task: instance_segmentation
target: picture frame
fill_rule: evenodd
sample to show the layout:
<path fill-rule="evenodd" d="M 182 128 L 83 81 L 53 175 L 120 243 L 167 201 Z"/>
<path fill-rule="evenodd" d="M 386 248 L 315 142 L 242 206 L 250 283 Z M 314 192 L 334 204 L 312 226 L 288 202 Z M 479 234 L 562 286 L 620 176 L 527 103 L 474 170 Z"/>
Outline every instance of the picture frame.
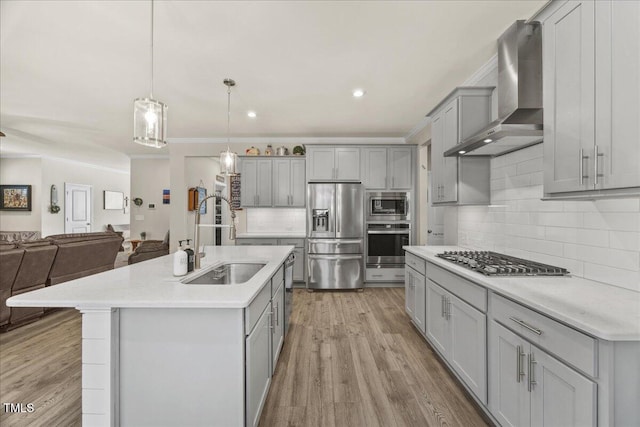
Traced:
<path fill-rule="evenodd" d="M 120 210 L 124 209 L 124 193 L 115 191 L 104 190 L 104 210 Z"/>
<path fill-rule="evenodd" d="M 0 210 L 9 211 L 32 211 L 32 185 L 0 185 Z"/>

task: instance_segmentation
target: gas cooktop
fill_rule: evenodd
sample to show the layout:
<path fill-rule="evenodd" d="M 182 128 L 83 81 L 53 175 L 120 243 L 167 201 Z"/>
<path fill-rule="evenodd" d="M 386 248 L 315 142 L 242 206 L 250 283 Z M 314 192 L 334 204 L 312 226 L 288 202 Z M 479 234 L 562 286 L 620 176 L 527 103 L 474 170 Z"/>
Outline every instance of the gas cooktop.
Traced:
<path fill-rule="evenodd" d="M 568 275 L 569 273 L 566 269 L 506 255 L 489 251 L 446 251 L 443 253 L 437 254 L 437 256 L 474 271 L 490 276 L 559 276 Z"/>

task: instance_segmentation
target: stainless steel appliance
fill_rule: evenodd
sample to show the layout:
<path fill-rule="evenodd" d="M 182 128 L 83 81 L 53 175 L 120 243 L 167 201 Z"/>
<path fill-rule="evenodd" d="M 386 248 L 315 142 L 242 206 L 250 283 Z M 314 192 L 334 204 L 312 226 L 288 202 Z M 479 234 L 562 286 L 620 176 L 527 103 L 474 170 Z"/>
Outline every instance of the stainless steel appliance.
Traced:
<path fill-rule="evenodd" d="M 359 183 L 310 183 L 307 187 L 307 224 L 308 264 L 306 285 L 308 289 L 353 289 L 362 288 L 364 280 L 363 197 L 363 186 Z"/>
<path fill-rule="evenodd" d="M 293 294 L 293 271 L 295 259 L 295 254 L 291 253 L 285 262 L 284 279 L 285 292 L 284 319 L 284 333 L 286 337 L 289 327 L 291 312 L 292 312 Z"/>
<path fill-rule="evenodd" d="M 405 260 L 403 246 L 411 244 L 411 229 L 409 223 L 367 223 L 366 264 L 367 268 L 403 268 Z"/>
<path fill-rule="evenodd" d="M 543 134 L 542 41 L 542 28 L 540 22 L 528 22 L 521 20 L 511 25 L 498 40 L 498 119 L 481 130 L 445 152 L 444 156 L 476 155 L 487 156 L 497 156 L 542 142 Z"/>
<path fill-rule="evenodd" d="M 559 276 L 568 275 L 569 273 L 566 269 L 506 255 L 490 251 L 446 251 L 435 256 L 437 256 L 488 276 Z"/>
<path fill-rule="evenodd" d="M 366 192 L 367 216 L 367 221 L 405 221 L 410 219 L 409 200 L 409 193 L 405 192 Z"/>

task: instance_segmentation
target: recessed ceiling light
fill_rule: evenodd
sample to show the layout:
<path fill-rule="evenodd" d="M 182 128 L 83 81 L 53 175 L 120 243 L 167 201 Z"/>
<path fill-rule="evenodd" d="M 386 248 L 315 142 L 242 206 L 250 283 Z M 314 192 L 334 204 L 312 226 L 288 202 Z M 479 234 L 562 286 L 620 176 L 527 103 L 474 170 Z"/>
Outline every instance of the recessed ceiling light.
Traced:
<path fill-rule="evenodd" d="M 247 116 L 251 118 L 255 118 L 257 115 L 255 111 L 248 111 L 247 114 Z"/>
<path fill-rule="evenodd" d="M 493 140 L 488 138 L 483 141 L 485 143 L 489 143 L 493 141 Z"/>
<path fill-rule="evenodd" d="M 464 154 L 467 152 L 465 150 L 461 150 L 457 152 L 460 154 Z"/>
<path fill-rule="evenodd" d="M 355 89 L 353 92 L 353 96 L 357 98 L 364 96 L 365 92 L 363 89 Z"/>

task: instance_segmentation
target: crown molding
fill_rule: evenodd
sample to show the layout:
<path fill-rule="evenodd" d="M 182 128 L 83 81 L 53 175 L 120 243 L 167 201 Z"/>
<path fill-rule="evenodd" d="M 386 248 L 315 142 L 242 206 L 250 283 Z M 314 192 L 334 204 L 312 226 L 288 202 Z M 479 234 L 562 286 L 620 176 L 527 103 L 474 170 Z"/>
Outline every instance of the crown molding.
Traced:
<path fill-rule="evenodd" d="M 224 137 L 217 138 L 213 138 L 168 138 L 168 144 L 184 144 L 188 143 L 205 144 L 236 144 L 244 143 L 245 144 L 264 144 L 268 143 L 275 144 L 371 144 L 405 144 L 407 140 L 403 137 L 233 137 L 228 140 Z"/>

